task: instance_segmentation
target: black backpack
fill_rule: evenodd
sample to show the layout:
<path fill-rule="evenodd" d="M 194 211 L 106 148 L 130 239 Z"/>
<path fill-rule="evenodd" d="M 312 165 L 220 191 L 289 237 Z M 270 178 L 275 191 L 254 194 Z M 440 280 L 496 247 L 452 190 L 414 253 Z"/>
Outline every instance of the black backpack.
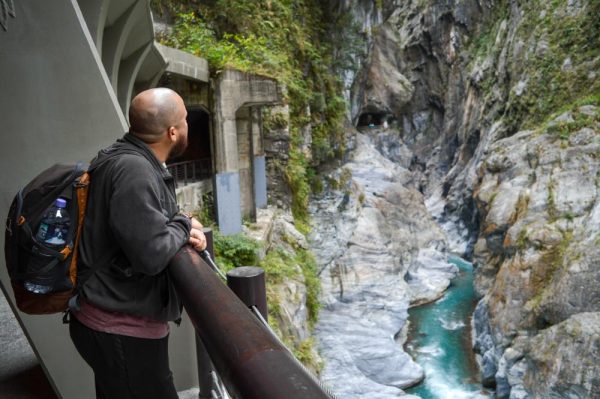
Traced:
<path fill-rule="evenodd" d="M 67 310 L 69 299 L 75 294 L 77 273 L 77 249 L 85 215 L 90 176 L 82 162 L 75 165 L 56 164 L 44 171 L 17 193 L 12 203 L 6 220 L 5 243 L 5 253 L 6 263 L 17 306 L 22 311 L 29 314 L 48 314 L 61 312 Z M 37 240 L 35 236 L 45 212 L 59 197 L 66 200 L 70 223 L 64 247 L 52 248 Z M 31 281 L 52 287 L 48 293 L 40 294 L 25 289 L 25 281 Z"/>

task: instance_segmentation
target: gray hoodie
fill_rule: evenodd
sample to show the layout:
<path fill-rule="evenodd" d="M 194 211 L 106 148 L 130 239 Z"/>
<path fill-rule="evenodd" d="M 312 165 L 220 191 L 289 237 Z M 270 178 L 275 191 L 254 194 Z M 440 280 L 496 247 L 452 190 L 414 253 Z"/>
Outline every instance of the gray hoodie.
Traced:
<path fill-rule="evenodd" d="M 80 294 L 88 301 L 102 309 L 149 317 L 158 321 L 170 321 L 180 318 L 181 303 L 171 281 L 167 267 L 171 258 L 188 241 L 191 224 L 188 218 L 178 214 L 173 178 L 147 145 L 136 137 L 128 133 L 111 146 L 101 151 L 89 167 L 92 169 L 87 211 L 79 248 L 78 277 Z"/>

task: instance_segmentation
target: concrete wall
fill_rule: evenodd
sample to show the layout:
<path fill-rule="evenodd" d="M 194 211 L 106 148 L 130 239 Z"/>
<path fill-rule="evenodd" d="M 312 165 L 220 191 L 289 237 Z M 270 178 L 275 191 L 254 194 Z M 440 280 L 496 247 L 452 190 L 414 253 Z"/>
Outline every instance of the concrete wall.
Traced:
<path fill-rule="evenodd" d="M 174 74 L 167 73 L 159 80 L 159 86 L 170 88 L 178 93 L 184 99 L 186 106 L 191 107 L 200 106 L 206 109 L 210 109 L 210 91 L 209 84 L 197 81 L 190 80 Z"/>
<path fill-rule="evenodd" d="M 79 160 L 89 161 L 100 148 L 109 144 L 125 132 L 127 125 L 96 48 L 77 3 L 73 0 L 29 0 L 14 2 L 16 18 L 10 18 L 7 32 L 0 29 L 0 113 L 3 143 L 0 150 L 0 217 L 4 220 L 11 201 L 17 190 L 45 168 L 56 162 L 73 162 Z M 16 315 L 48 375 L 51 382 L 63 398 L 82 399 L 94 397 L 92 373 L 76 352 L 68 335 L 68 327 L 62 324 L 60 315 L 30 316 L 17 311 Z M 183 327 L 171 329 L 171 364 L 179 390 L 193 386 L 197 381 L 194 354 L 194 334 L 189 322 L 185 320 Z M 3 290 L 13 308 L 12 292 L 2 256 L 0 260 L 0 279 Z M 0 241 L 4 242 L 4 229 L 0 229 Z"/>
<path fill-rule="evenodd" d="M 176 189 L 177 203 L 182 210 L 186 212 L 193 212 L 204 206 L 202 198 L 203 195 L 212 192 L 213 188 L 212 179 L 207 179 L 201 181 L 192 183 Z"/>

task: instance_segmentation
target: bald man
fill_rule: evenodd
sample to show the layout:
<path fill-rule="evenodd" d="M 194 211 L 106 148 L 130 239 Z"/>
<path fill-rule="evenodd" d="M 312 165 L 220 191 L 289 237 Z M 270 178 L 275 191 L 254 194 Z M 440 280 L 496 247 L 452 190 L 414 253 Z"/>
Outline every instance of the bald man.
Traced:
<path fill-rule="evenodd" d="M 179 321 L 182 305 L 171 281 L 167 267 L 171 259 L 182 246 L 189 244 L 201 251 L 206 245 L 201 223 L 178 212 L 175 194 L 174 182 L 165 165 L 166 159 L 183 153 L 187 144 L 187 113 L 183 100 L 173 91 L 163 87 L 142 92 L 132 100 L 129 113 L 130 130 L 124 137 L 99 153 L 90 166 L 91 180 L 87 211 L 79 248 L 78 279 L 79 294 L 71 310 L 70 334 L 76 348 L 94 372 L 97 398 L 110 399 L 148 398 L 165 399 L 178 398 L 168 360 L 169 321 Z"/>

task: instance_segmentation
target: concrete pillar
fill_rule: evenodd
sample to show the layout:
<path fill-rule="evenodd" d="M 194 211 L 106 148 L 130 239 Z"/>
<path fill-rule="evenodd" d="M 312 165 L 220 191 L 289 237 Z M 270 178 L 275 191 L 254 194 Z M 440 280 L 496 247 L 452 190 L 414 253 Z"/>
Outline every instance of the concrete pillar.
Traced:
<path fill-rule="evenodd" d="M 254 203 L 257 208 L 267 208 L 267 189 L 266 166 L 266 159 L 264 153 L 264 149 L 262 135 L 262 128 L 261 107 L 251 107 L 252 131 L 252 141 L 253 161 L 252 165 L 254 185 Z"/>
<path fill-rule="evenodd" d="M 255 219 L 256 211 L 254 201 L 253 176 L 252 169 L 253 158 L 252 143 L 252 123 L 250 111 L 250 107 L 240 107 L 236 114 L 236 123 L 238 143 L 238 163 L 240 179 L 240 196 L 242 216 L 246 218 Z"/>
<path fill-rule="evenodd" d="M 253 167 L 254 180 L 255 196 L 255 204 L 257 208 L 263 209 L 267 207 L 267 187 L 266 164 L 266 157 L 263 155 L 259 156 L 254 156 Z"/>
<path fill-rule="evenodd" d="M 214 191 L 216 206 L 216 214 L 219 227 L 222 233 L 226 235 L 235 234 L 242 231 L 241 201 L 240 196 L 236 116 L 235 113 L 240 104 L 239 103 L 234 80 L 224 73 L 218 81 L 215 91 L 215 120 L 213 136 L 215 164 L 215 178 Z"/>
<path fill-rule="evenodd" d="M 215 197 L 217 216 L 220 230 L 223 235 L 230 235 L 240 233 L 242 230 L 241 220 L 242 221 L 240 197 L 239 186 L 239 172 L 222 172 L 215 174 Z"/>
<path fill-rule="evenodd" d="M 261 117 L 262 107 L 252 107 L 251 110 L 252 136 L 252 145 L 253 155 L 257 156 L 264 155 L 264 150 L 262 132 L 262 115 Z"/>

